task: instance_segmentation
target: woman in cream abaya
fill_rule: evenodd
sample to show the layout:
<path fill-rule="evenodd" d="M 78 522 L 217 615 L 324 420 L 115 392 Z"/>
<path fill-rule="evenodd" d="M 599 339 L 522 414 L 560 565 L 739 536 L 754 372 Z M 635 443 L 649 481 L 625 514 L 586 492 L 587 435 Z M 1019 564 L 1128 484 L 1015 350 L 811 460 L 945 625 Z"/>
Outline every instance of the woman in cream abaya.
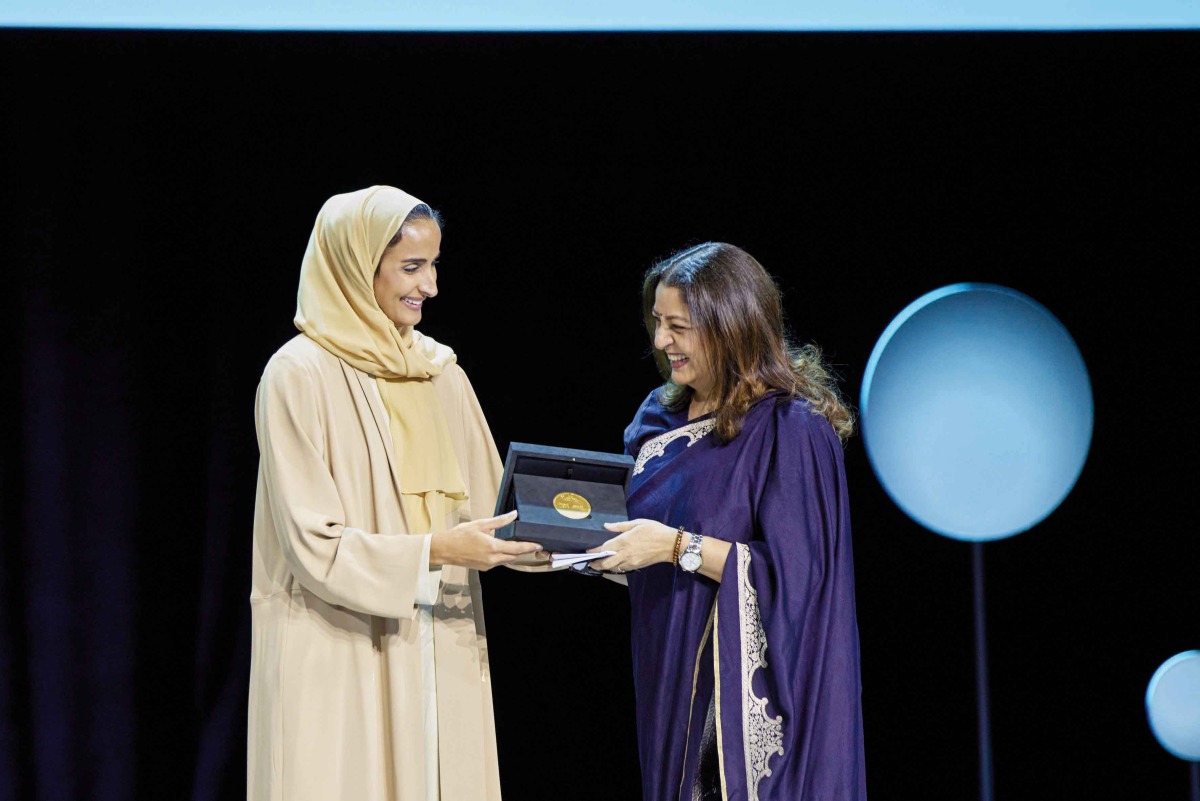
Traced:
<path fill-rule="evenodd" d="M 295 324 L 301 333 L 277 350 L 265 367 L 255 402 L 260 460 L 254 527 L 252 606 L 253 633 L 248 740 L 248 798 L 254 801 L 481 801 L 500 798 L 487 652 L 477 571 L 515 562 L 539 546 L 496 540 L 491 533 L 513 517 L 491 518 L 502 467 L 475 392 L 451 349 L 414 330 L 436 294 L 441 231 L 437 213 L 398 188 L 375 186 L 328 199 L 317 218 L 302 264 Z"/>

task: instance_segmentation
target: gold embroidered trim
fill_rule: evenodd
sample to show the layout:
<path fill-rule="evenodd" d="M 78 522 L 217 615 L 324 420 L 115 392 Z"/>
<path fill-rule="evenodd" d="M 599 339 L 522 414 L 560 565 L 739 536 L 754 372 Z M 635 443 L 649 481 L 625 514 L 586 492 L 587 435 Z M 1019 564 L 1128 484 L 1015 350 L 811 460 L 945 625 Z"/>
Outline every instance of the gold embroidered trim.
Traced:
<path fill-rule="evenodd" d="M 749 573 L 751 555 L 748 545 L 737 543 L 738 583 L 742 656 L 742 718 L 748 801 L 758 801 L 758 782 L 772 774 L 769 764 L 770 757 L 784 754 L 782 743 L 782 716 L 770 717 L 766 710 L 768 698 L 759 698 L 754 692 L 752 682 L 755 672 L 767 666 L 766 654 L 767 642 L 757 598 L 757 592 L 750 580 Z"/>
<path fill-rule="evenodd" d="M 717 741 L 718 759 L 721 793 L 721 798 L 726 801 L 729 796 L 725 770 L 726 766 L 726 760 L 723 748 L 724 738 L 721 712 L 722 706 L 720 651 L 719 633 L 720 623 L 719 604 L 714 604 L 713 645 L 714 693 L 716 710 L 715 719 Z"/>
<path fill-rule="evenodd" d="M 704 420 L 696 421 L 660 435 L 646 442 L 639 451 L 633 472 L 634 475 L 640 474 L 648 461 L 652 458 L 664 455 L 666 446 L 686 435 L 689 440 L 686 447 L 690 447 L 696 442 L 712 431 L 716 423 L 714 417 Z"/>

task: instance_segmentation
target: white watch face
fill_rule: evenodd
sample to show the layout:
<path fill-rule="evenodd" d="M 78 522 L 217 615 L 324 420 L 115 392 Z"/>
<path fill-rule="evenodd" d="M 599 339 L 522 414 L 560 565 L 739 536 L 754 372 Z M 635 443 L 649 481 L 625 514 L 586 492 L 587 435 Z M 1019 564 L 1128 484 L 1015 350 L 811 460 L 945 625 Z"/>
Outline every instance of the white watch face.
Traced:
<path fill-rule="evenodd" d="M 700 553 L 686 552 L 680 556 L 679 563 L 682 569 L 689 572 L 695 572 L 701 566 L 702 560 Z"/>

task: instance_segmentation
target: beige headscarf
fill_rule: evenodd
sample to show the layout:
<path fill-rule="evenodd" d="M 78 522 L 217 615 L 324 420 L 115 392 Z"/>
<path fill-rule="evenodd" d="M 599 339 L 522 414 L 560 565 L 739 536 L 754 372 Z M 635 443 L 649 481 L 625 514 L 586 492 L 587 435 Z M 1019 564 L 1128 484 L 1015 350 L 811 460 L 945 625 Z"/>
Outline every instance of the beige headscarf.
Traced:
<path fill-rule="evenodd" d="M 376 186 L 331 197 L 320 210 L 302 262 L 295 326 L 318 344 L 354 367 L 375 377 L 388 413 L 404 514 L 411 533 L 427 533 L 443 525 L 447 513 L 467 498 L 445 417 L 430 379 L 456 360 L 454 351 L 409 327 L 398 329 L 377 304 L 373 286 L 374 273 L 388 244 L 412 209 L 422 201 L 392 186 Z"/>

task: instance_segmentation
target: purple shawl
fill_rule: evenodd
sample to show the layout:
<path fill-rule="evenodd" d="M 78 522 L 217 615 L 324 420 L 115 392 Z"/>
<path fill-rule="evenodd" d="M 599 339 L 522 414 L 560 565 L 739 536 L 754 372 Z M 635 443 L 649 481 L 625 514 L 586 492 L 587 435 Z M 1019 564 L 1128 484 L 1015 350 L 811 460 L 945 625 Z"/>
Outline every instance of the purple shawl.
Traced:
<path fill-rule="evenodd" d="M 767 395 L 750 409 L 742 431 L 729 444 L 718 443 L 711 415 L 689 422 L 684 414 L 665 411 L 652 392 L 625 431 L 625 449 L 636 461 L 628 496 L 629 514 L 733 542 L 720 583 L 663 563 L 629 574 L 638 737 L 644 801 L 723 799 L 727 801 L 809 800 L 816 801 L 865 801 L 865 785 L 858 642 L 849 513 L 841 445 L 830 425 L 805 402 Z"/>

